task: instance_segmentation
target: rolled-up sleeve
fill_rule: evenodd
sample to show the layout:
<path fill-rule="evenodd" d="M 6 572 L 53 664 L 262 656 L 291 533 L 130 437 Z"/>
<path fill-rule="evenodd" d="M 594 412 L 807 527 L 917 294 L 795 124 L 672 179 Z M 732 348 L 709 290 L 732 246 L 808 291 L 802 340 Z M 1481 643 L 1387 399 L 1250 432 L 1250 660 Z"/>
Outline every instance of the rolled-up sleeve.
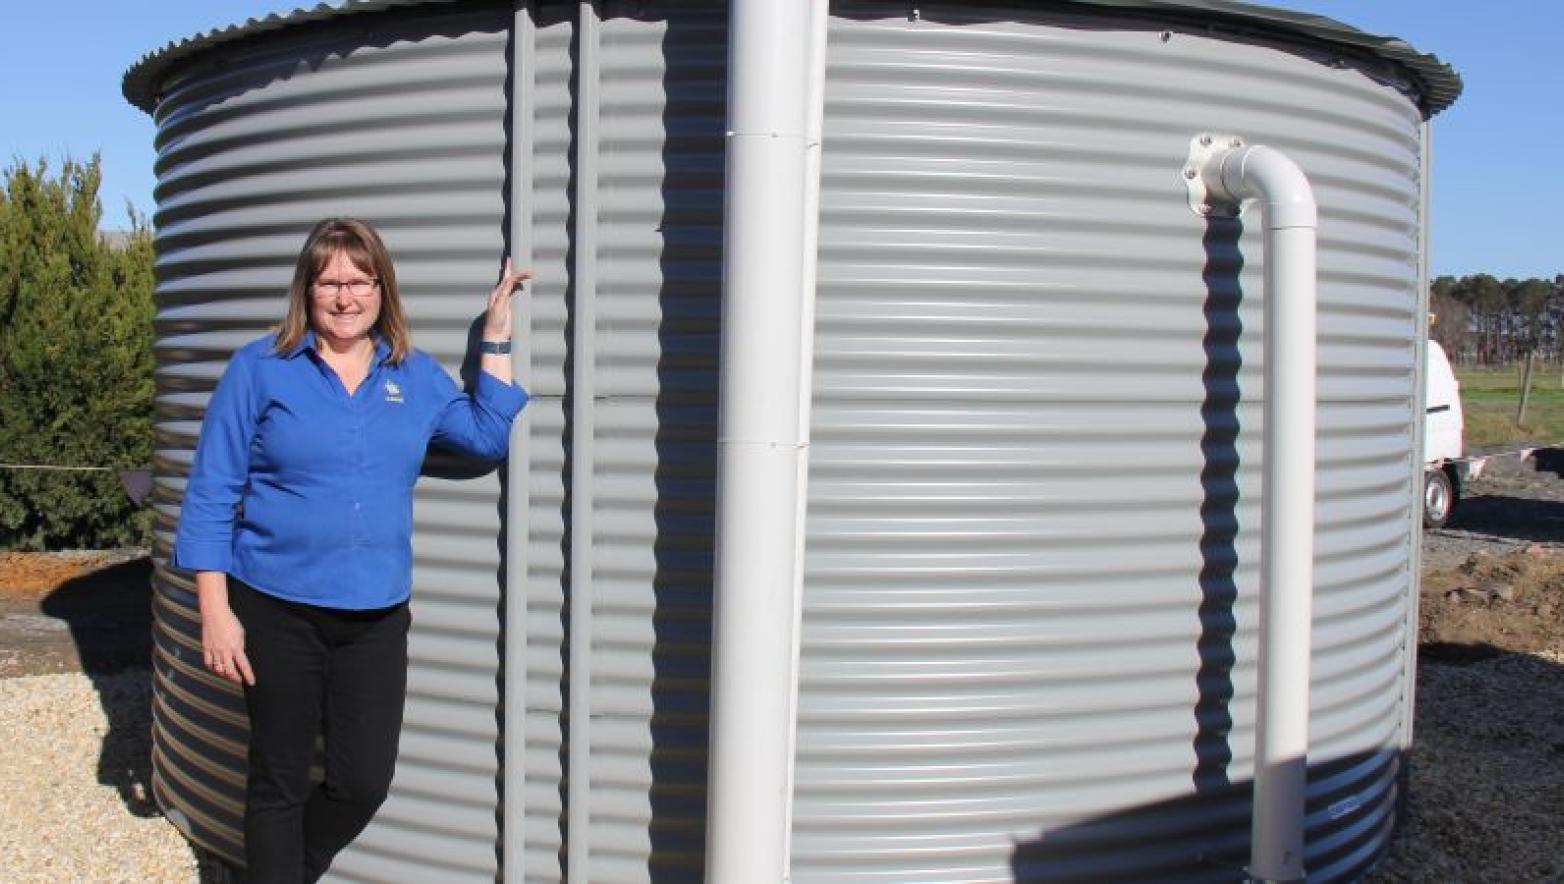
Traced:
<path fill-rule="evenodd" d="M 254 375 L 251 354 L 242 350 L 229 364 L 209 401 L 181 507 L 172 560 L 173 566 L 192 571 L 231 571 L 235 514 L 248 478 L 250 449 L 257 418 Z"/>
<path fill-rule="evenodd" d="M 501 460 L 508 454 L 510 427 L 528 400 L 528 394 L 516 384 L 504 382 L 484 371 L 478 371 L 472 394 L 463 393 L 444 371 L 435 366 L 436 386 L 447 399 L 436 420 L 434 441 L 487 460 Z"/>

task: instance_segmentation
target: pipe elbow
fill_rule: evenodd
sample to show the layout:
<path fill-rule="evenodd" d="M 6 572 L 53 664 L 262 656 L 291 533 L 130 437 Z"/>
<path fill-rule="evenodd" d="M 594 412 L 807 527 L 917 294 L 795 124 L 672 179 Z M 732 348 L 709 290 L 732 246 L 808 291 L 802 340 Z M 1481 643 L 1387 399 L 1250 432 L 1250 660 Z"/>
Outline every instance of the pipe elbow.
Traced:
<path fill-rule="evenodd" d="M 1223 156 L 1220 177 L 1223 188 L 1238 198 L 1256 198 L 1262 203 L 1264 213 L 1263 226 L 1268 229 L 1299 228 L 1317 228 L 1317 208 L 1309 182 L 1301 169 L 1283 153 L 1261 144 L 1231 151 Z"/>

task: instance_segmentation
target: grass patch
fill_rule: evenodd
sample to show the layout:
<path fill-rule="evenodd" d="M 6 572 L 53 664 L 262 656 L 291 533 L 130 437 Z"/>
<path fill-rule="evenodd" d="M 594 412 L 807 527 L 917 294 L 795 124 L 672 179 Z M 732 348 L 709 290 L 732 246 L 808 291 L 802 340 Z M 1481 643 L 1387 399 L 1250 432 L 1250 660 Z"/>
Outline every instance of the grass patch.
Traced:
<path fill-rule="evenodd" d="M 1474 451 L 1497 447 L 1564 443 L 1564 387 L 1559 366 L 1539 362 L 1534 368 L 1531 392 L 1523 425 L 1514 423 L 1520 390 L 1521 370 L 1519 365 L 1474 368 L 1456 367 L 1465 418 L 1465 441 L 1467 448 Z"/>

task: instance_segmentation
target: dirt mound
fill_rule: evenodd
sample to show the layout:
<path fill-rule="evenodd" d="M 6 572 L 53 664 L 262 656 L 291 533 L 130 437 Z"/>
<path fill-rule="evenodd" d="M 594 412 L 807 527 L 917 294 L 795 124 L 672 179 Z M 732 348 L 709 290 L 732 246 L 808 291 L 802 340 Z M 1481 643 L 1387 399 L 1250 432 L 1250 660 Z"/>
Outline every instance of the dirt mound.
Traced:
<path fill-rule="evenodd" d="M 1460 662 L 1464 659 L 1481 659 L 1507 652 L 1529 653 L 1564 650 L 1564 556 L 1534 544 L 1521 550 L 1502 553 L 1475 551 L 1457 566 L 1424 572 L 1422 581 L 1419 616 L 1419 641 L 1424 657 Z"/>

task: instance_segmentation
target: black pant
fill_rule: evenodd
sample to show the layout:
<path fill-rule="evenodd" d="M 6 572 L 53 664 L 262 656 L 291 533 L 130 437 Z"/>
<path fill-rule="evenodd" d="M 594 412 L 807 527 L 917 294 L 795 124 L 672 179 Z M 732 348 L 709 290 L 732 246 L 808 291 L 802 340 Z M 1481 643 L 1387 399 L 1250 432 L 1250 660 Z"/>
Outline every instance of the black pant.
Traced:
<path fill-rule="evenodd" d="M 280 600 L 230 578 L 229 604 L 245 629 L 245 649 L 257 683 L 244 689 L 251 727 L 245 820 L 245 852 L 250 882 L 312 882 L 323 875 L 334 856 L 364 829 L 386 797 L 395 766 L 405 697 L 409 611 L 406 603 L 384 609 L 359 611 L 324 608 Z M 310 775 L 317 736 L 324 736 L 324 781 L 312 786 Z"/>

